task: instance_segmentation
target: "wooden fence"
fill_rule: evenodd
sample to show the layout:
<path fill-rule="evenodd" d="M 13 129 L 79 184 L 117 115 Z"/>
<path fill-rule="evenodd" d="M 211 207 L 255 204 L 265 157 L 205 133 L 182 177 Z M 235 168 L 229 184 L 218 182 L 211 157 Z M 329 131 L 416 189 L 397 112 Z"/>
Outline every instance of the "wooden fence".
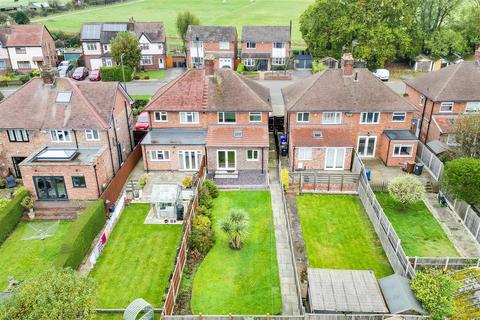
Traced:
<path fill-rule="evenodd" d="M 168 316 L 172 315 L 174 310 L 176 300 L 180 287 L 183 271 L 186 263 L 187 257 L 189 237 L 190 236 L 192 223 L 198 203 L 198 190 L 205 177 L 206 159 L 204 155 L 198 174 L 198 178 L 195 185 L 193 186 L 194 190 L 194 198 L 190 201 L 184 216 L 184 226 L 183 233 L 175 261 L 175 267 L 170 279 L 170 284 L 167 293 L 163 308 L 163 315 Z"/>
<path fill-rule="evenodd" d="M 299 316 L 290 316 L 276 315 L 272 316 L 268 315 L 189 315 L 165 316 L 163 320 L 385 320 L 400 315 L 388 314 L 316 314 L 309 313 Z M 400 316 L 405 320 L 412 320 L 429 319 L 425 316 L 409 315 L 402 315 Z"/>
<path fill-rule="evenodd" d="M 318 192 L 356 192 L 358 185 L 359 173 L 343 172 L 308 171 L 299 171 L 289 173 L 289 179 L 293 188 L 298 188 L 299 193 Z"/>
<path fill-rule="evenodd" d="M 412 266 L 414 270 L 421 270 L 427 267 L 432 268 L 441 268 L 445 270 L 450 269 L 455 270 L 459 270 L 474 266 L 480 267 L 480 258 L 476 257 L 471 258 L 465 257 L 410 257 L 409 259 Z"/>
<path fill-rule="evenodd" d="M 462 221 L 465 226 L 473 236 L 480 245 L 480 212 L 475 208 L 463 201 L 458 200 L 449 194 L 445 194 L 448 206 L 453 210 Z"/>
<path fill-rule="evenodd" d="M 423 163 L 425 167 L 431 174 L 433 178 L 437 181 L 439 180 L 443 170 L 444 165 L 443 162 L 438 159 L 433 152 L 428 149 L 422 142 L 418 141 L 418 144 L 416 158 Z"/>

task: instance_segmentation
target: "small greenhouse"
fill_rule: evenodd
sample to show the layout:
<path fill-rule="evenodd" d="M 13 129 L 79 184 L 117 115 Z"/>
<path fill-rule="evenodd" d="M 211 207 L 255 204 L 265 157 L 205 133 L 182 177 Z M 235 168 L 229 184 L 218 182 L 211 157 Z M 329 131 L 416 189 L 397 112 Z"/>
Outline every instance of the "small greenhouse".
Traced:
<path fill-rule="evenodd" d="M 153 211 L 153 214 L 156 219 L 167 220 L 181 220 L 183 217 L 183 205 L 181 205 L 181 198 L 182 188 L 180 185 L 173 183 L 166 183 L 164 184 L 156 184 L 152 186 L 151 199 L 151 203 Z M 178 217 L 177 212 L 182 206 L 181 211 L 182 217 Z"/>

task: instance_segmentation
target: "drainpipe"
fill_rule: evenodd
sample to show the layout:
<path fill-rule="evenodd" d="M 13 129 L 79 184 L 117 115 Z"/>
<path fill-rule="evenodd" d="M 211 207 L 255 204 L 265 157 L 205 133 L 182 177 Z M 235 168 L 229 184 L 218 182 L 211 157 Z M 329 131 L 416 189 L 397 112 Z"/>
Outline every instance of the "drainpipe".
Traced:
<path fill-rule="evenodd" d="M 387 155 L 385 163 L 386 166 L 388 166 L 388 162 L 390 151 L 391 139 L 389 139 L 389 141 L 387 151 Z"/>
<path fill-rule="evenodd" d="M 433 115 L 434 102 L 432 100 L 432 105 L 430 115 L 429 121 L 426 134 L 425 139 L 425 144 L 427 143 L 428 139 L 429 131 Z"/>
<path fill-rule="evenodd" d="M 76 149 L 80 148 L 78 146 L 77 134 L 76 136 L 76 130 L 72 129 L 72 131 L 74 135 L 75 142 L 76 148 Z"/>
<path fill-rule="evenodd" d="M 145 160 L 146 170 L 147 174 L 149 172 L 148 163 L 148 154 L 147 154 L 145 145 L 142 145 L 143 155 L 145 155 L 145 159 L 143 160 Z"/>
<path fill-rule="evenodd" d="M 128 112 L 127 103 L 124 101 L 125 112 L 127 124 L 128 131 L 130 143 L 131 149 L 132 152 L 134 148 L 134 144 L 133 142 L 131 129 L 130 125 Z"/>
<path fill-rule="evenodd" d="M 295 151 L 296 147 L 293 147 L 292 162 L 292 172 L 296 171 L 295 170 Z"/>
<path fill-rule="evenodd" d="M 423 126 L 423 121 L 425 114 L 426 104 L 428 100 L 428 99 L 424 94 L 425 100 L 423 104 L 422 110 L 422 114 L 419 125 L 420 127 L 418 131 L 419 133 L 419 141 L 421 138 L 421 133 Z M 432 102 L 433 104 L 433 101 Z"/>
<path fill-rule="evenodd" d="M 96 163 L 93 167 L 95 176 L 95 178 L 97 186 L 98 197 L 100 197 L 101 193 L 99 184 L 98 179 L 97 171 L 96 167 Z"/>
<path fill-rule="evenodd" d="M 119 142 L 117 134 L 117 130 L 115 125 L 115 121 L 112 112 L 112 121 L 114 132 L 115 139 L 118 156 L 118 160 L 119 166 L 120 169 L 122 163 L 121 162 L 120 155 L 122 151 L 121 152 L 121 148 L 119 151 Z"/>
<path fill-rule="evenodd" d="M 110 155 L 111 164 L 112 166 L 113 176 L 115 176 L 115 170 L 113 158 L 111 145 L 109 131 L 107 128 L 106 133 L 107 131 L 107 136 L 108 144 Z"/>
<path fill-rule="evenodd" d="M 264 149 L 266 149 L 262 147 L 261 149 L 262 155 L 261 164 L 262 162 L 261 166 L 262 164 L 262 175 L 264 172 Z"/>

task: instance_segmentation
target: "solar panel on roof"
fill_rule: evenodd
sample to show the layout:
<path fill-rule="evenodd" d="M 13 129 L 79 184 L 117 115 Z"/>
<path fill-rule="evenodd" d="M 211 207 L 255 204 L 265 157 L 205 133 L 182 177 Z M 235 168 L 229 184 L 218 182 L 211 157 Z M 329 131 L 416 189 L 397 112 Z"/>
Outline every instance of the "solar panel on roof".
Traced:
<path fill-rule="evenodd" d="M 127 24 L 104 24 L 103 27 L 103 31 L 109 31 L 118 32 L 127 31 Z"/>
<path fill-rule="evenodd" d="M 82 39 L 99 39 L 100 37 L 101 25 L 96 25 L 98 24 L 92 25 L 84 25 L 82 29 L 82 36 L 81 34 Z"/>

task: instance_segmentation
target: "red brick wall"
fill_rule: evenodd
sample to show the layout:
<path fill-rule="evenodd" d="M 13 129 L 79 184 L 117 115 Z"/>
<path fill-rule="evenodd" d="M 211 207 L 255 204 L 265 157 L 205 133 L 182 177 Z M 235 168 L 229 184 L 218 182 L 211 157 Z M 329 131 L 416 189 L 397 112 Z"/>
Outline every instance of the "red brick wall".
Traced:
<path fill-rule="evenodd" d="M 144 169 L 147 171 L 172 171 L 179 170 L 180 166 L 180 159 L 178 151 L 200 151 L 199 162 L 201 159 L 205 154 L 205 146 L 196 145 L 188 146 L 183 145 L 181 146 L 159 146 L 147 145 L 143 146 L 142 150 Z M 150 153 L 151 150 L 168 150 L 170 153 L 170 161 L 157 161 L 151 160 Z"/>
<path fill-rule="evenodd" d="M 43 39 L 42 48 L 44 59 L 44 64 L 48 64 L 54 67 L 56 67 L 58 63 L 58 58 L 57 56 L 55 42 L 50 34 L 46 28 L 44 26 L 43 31 Z"/>
<path fill-rule="evenodd" d="M 237 39 L 234 40 L 236 41 L 231 41 L 228 49 L 220 49 L 219 46 L 219 42 L 211 42 L 203 41 L 204 54 L 206 55 L 208 51 L 209 52 L 223 53 L 229 52 L 233 52 L 234 55 L 232 59 L 232 65 L 236 58 L 237 44 Z M 186 40 L 187 58 L 186 56 L 187 61 L 187 65 L 190 69 L 191 68 L 193 67 L 191 63 L 190 42 Z M 218 59 L 214 59 L 214 68 L 217 69 L 219 65 L 219 63 Z"/>
<path fill-rule="evenodd" d="M 378 150 L 379 155 L 384 164 L 388 166 L 399 166 L 403 163 L 409 161 L 415 161 L 416 149 L 417 149 L 418 141 L 407 140 L 403 141 L 390 141 L 386 135 L 382 135 L 380 139 L 381 142 L 380 147 Z M 394 151 L 395 145 L 400 145 L 398 144 L 405 145 L 412 145 L 413 147 L 412 156 L 408 157 L 409 156 L 395 156 Z"/>
<path fill-rule="evenodd" d="M 260 147 L 222 147 L 220 148 L 216 147 L 207 147 L 207 166 L 208 170 L 215 171 L 217 170 L 217 150 L 236 150 L 236 170 L 262 170 L 262 152 Z M 259 159 L 255 161 L 251 161 L 247 160 L 247 149 L 254 149 L 259 150 Z M 263 169 L 266 171 L 268 167 L 268 149 L 266 146 L 263 150 Z"/>
<path fill-rule="evenodd" d="M 298 148 L 290 147 L 290 159 L 291 169 L 295 171 L 299 168 L 299 164 L 301 163 L 303 169 L 308 170 L 325 170 L 325 148 L 312 148 L 312 160 L 299 160 L 299 152 Z M 351 148 L 346 148 L 344 162 L 344 170 L 349 170 L 351 162 L 353 149 Z M 335 171 L 334 169 L 330 171 Z"/>

